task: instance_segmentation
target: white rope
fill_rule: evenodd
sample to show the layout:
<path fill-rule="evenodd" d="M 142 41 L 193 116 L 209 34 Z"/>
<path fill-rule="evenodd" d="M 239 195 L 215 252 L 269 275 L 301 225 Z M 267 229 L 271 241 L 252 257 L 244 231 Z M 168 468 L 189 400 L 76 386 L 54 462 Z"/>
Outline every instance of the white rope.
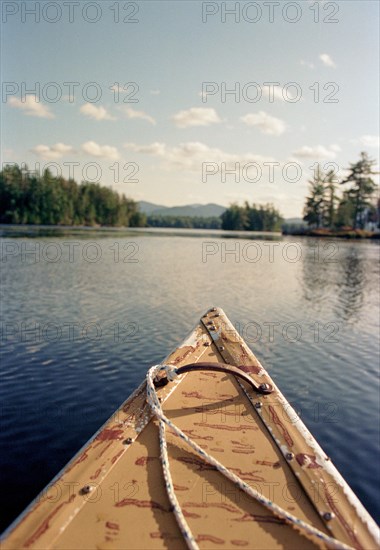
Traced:
<path fill-rule="evenodd" d="M 171 475 L 167 447 L 166 436 L 165 429 L 166 431 L 165 422 L 156 414 L 160 411 L 162 415 L 162 409 L 155 390 L 153 379 L 158 371 L 166 371 L 166 375 L 171 381 L 178 376 L 173 367 L 158 365 L 153 367 L 148 371 L 147 378 L 147 401 L 153 411 L 159 420 L 159 438 L 163 473 L 168 497 L 179 528 L 185 540 L 187 545 L 190 550 L 200 550 L 189 527 L 176 496 Z"/>
<path fill-rule="evenodd" d="M 159 371 L 165 371 L 168 378 L 174 379 L 177 375 L 175 367 L 168 365 L 155 365 L 148 370 L 147 377 L 147 401 L 159 422 L 160 447 L 163 473 L 166 485 L 167 494 L 180 530 L 190 550 L 200 550 L 187 523 L 180 505 L 176 497 L 171 476 L 168 457 L 165 429 L 165 424 L 183 440 L 199 455 L 208 463 L 213 466 L 240 489 L 263 505 L 280 518 L 299 530 L 302 535 L 307 534 L 317 538 L 332 548 L 338 550 L 353 550 L 351 547 L 325 534 L 321 531 L 291 514 L 252 488 L 243 480 L 224 466 L 212 456 L 207 453 L 195 442 L 185 434 L 167 418 L 163 412 L 157 396 L 153 380 Z"/>

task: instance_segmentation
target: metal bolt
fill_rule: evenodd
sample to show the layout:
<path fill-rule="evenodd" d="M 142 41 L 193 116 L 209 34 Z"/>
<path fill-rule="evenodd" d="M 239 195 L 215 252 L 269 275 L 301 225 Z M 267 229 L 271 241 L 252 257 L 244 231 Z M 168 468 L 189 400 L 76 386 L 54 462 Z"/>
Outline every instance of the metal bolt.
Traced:
<path fill-rule="evenodd" d="M 126 438 L 123 442 L 123 444 L 128 445 L 130 445 L 133 441 L 131 437 Z"/>
<path fill-rule="evenodd" d="M 329 521 L 333 519 L 334 519 L 335 516 L 334 513 L 330 512 L 327 512 L 323 513 L 323 518 L 325 521 Z"/>
<path fill-rule="evenodd" d="M 224 351 L 225 350 L 224 346 L 219 346 L 218 350 L 219 348 L 219 351 Z"/>
<path fill-rule="evenodd" d="M 209 345 L 210 347 L 210 342 L 206 341 L 205 343 L 204 341 L 204 346 L 208 347 Z"/>
<path fill-rule="evenodd" d="M 215 331 L 216 329 L 215 325 L 211 325 L 213 326 L 209 326 L 209 330 L 211 331 Z"/>
<path fill-rule="evenodd" d="M 89 494 L 94 488 L 94 487 L 90 485 L 86 485 L 80 490 L 80 494 L 82 495 Z"/>
<path fill-rule="evenodd" d="M 214 312 L 218 310 L 216 309 L 218 308 L 214 307 L 209 310 L 210 312 Z"/>
<path fill-rule="evenodd" d="M 215 317 L 219 317 L 220 315 L 220 313 L 217 313 L 213 316 Z"/>
<path fill-rule="evenodd" d="M 269 385 L 266 383 L 262 383 L 259 387 L 260 390 L 265 391 L 269 389 Z"/>
<path fill-rule="evenodd" d="M 287 452 L 285 456 L 288 461 L 290 461 L 294 458 L 294 454 L 290 452 L 288 454 Z"/>
<path fill-rule="evenodd" d="M 260 409 L 262 407 L 262 403 L 260 402 L 256 402 L 255 404 L 255 408 L 258 409 Z"/>

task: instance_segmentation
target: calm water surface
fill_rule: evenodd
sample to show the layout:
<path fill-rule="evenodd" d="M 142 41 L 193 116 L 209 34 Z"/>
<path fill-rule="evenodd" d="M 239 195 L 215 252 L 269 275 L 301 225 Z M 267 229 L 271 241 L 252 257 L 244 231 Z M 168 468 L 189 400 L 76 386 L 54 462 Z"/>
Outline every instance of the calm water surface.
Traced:
<path fill-rule="evenodd" d="M 3 511 L 1 530 L 10 523 L 139 384 L 149 366 L 158 362 L 185 337 L 208 307 L 215 305 L 222 307 L 267 369 L 372 515 L 379 522 L 379 376 L 379 245 L 373 242 L 328 241 L 214 232 L 120 231 L 2 231 L 1 293 L 2 311 L 1 340 L 1 400 L 2 404 L 1 465 Z"/>

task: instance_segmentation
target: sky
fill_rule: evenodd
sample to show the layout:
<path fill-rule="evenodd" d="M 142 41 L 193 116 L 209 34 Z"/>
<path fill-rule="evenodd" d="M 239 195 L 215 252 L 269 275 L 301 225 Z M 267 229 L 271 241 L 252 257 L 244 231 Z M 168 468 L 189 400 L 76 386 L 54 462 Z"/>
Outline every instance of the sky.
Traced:
<path fill-rule="evenodd" d="M 81 181 L 98 181 L 132 198 L 169 206 L 212 202 L 227 206 L 233 202 L 273 203 L 285 217 L 301 217 L 309 183 L 317 163 L 343 177 L 349 164 L 355 162 L 363 149 L 378 161 L 379 137 L 379 2 L 366 0 L 274 2 L 139 1 L 2 1 L 1 73 L 2 86 L 1 163 L 26 164 L 31 171 L 49 167 L 52 172 Z"/>

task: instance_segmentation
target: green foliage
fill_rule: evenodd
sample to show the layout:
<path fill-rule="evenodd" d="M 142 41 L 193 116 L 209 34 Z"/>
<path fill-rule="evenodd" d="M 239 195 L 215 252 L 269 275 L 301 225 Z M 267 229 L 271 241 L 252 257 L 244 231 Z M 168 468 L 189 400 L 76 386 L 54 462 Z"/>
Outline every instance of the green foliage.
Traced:
<path fill-rule="evenodd" d="M 160 227 L 183 228 L 210 229 L 221 229 L 221 217 L 202 217 L 184 216 L 162 215 L 149 215 L 147 218 L 147 225 L 151 227 Z"/>
<path fill-rule="evenodd" d="M 353 164 L 351 163 L 349 168 L 350 172 L 347 178 L 340 183 L 344 184 L 352 182 L 352 186 L 346 193 L 345 201 L 351 203 L 353 212 L 352 223 L 354 229 L 358 228 L 363 229 L 366 222 L 371 215 L 371 211 L 374 208 L 370 200 L 376 189 L 376 185 L 371 176 L 377 174 L 371 170 L 377 161 L 369 158 L 368 153 L 362 152 L 359 161 Z"/>
<path fill-rule="evenodd" d="M 280 231 L 281 225 L 284 221 L 280 213 L 270 204 L 264 205 L 266 206 L 252 204 L 251 207 L 247 201 L 243 207 L 233 203 L 221 216 L 222 222 L 222 229 L 229 230 L 233 230 L 268 231 Z"/>
<path fill-rule="evenodd" d="M 337 179 L 334 171 L 332 170 L 327 172 L 326 177 L 324 183 L 325 192 L 324 197 L 324 203 L 323 220 L 326 227 L 331 228 L 335 227 L 336 207 L 339 201 L 339 198 L 336 192 L 337 186 L 336 188 Z"/>
<path fill-rule="evenodd" d="M 222 220 L 222 229 L 227 230 L 237 230 L 239 231 L 248 229 L 248 218 L 246 209 L 236 204 L 232 204 L 221 216 Z"/>
<path fill-rule="evenodd" d="M 306 199 L 303 218 L 311 228 L 319 229 L 324 228 L 332 229 L 343 227 L 363 228 L 368 220 L 376 223 L 377 215 L 376 209 L 372 203 L 371 199 L 376 189 L 376 185 L 370 176 L 376 174 L 371 170 L 376 161 L 369 159 L 367 153 L 362 152 L 358 162 L 350 165 L 348 177 L 339 183 L 343 184 L 352 183 L 351 188 L 344 191 L 341 198 L 337 197 L 336 188 L 337 181 L 333 171 L 324 173 L 318 165 L 313 179 L 310 183 L 309 195 Z"/>
<path fill-rule="evenodd" d="M 146 216 L 139 211 L 135 202 L 109 188 L 93 183 L 84 182 L 79 185 L 73 180 L 66 180 L 60 177 L 54 177 L 47 169 L 40 177 L 21 170 L 16 166 L 6 166 L 0 173 L 0 223 L 55 225 L 81 225 L 92 226 L 96 225 L 137 227 L 146 225 Z"/>
<path fill-rule="evenodd" d="M 355 214 L 355 209 L 354 204 L 349 195 L 347 191 L 345 191 L 339 203 L 336 214 L 336 226 L 340 228 L 343 227 L 352 227 Z"/>
<path fill-rule="evenodd" d="M 304 209 L 304 214 L 303 218 L 310 227 L 318 228 L 326 227 L 333 228 L 335 223 L 336 205 L 338 198 L 336 194 L 336 177 L 334 171 L 323 172 L 318 164 L 313 179 L 309 181 L 310 186 L 308 195 Z"/>

